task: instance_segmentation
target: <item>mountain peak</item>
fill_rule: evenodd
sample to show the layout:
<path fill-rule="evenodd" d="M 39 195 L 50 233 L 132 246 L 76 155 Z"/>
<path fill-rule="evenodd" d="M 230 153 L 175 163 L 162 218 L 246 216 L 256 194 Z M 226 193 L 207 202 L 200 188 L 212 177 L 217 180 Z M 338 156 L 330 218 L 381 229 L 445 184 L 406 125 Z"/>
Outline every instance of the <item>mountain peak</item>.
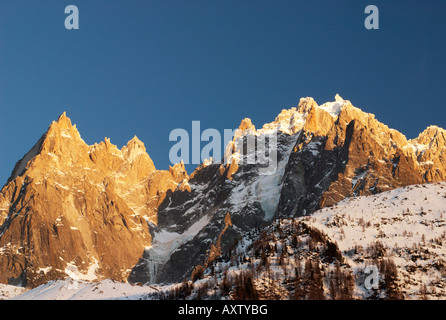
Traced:
<path fill-rule="evenodd" d="M 52 122 L 48 129 L 46 133 L 47 138 L 56 136 L 60 138 L 71 138 L 75 140 L 80 140 L 83 142 L 77 129 L 75 124 L 73 125 L 70 118 L 67 116 L 65 110 L 58 118 L 57 120 Z"/>
<path fill-rule="evenodd" d="M 57 159 L 64 159 L 62 162 L 70 163 L 72 161 L 66 161 L 70 158 L 76 158 L 88 147 L 82 139 L 75 125 L 72 124 L 70 119 L 67 117 L 66 112 L 63 112 L 56 121 L 53 121 L 46 131 L 32 148 L 25 155 L 22 159 L 18 161 L 8 181 L 8 182 L 25 173 L 30 165 L 38 155 L 43 155 L 43 158 L 57 156 Z M 47 165 L 48 163 L 44 161 Z"/>
<path fill-rule="evenodd" d="M 335 98 L 336 102 L 327 102 L 319 106 L 312 97 L 305 97 L 301 98 L 297 107 L 293 107 L 289 109 L 283 109 L 272 123 L 265 124 L 262 129 L 264 131 L 276 130 L 289 134 L 293 134 L 302 129 L 306 124 L 306 128 L 317 131 L 323 129 L 322 131 L 326 131 L 330 125 L 326 122 L 334 123 L 334 119 L 339 116 L 343 108 L 349 101 L 343 99 L 337 94 Z"/>
<path fill-rule="evenodd" d="M 239 127 L 240 130 L 243 131 L 250 129 L 252 129 L 254 131 L 256 130 L 254 124 L 253 126 L 252 122 L 250 118 L 244 118 L 241 122 L 241 123 Z"/>
<path fill-rule="evenodd" d="M 66 111 L 62 111 L 64 112 L 58 117 L 57 123 L 58 122 L 63 119 L 69 119 L 66 114 Z"/>
<path fill-rule="evenodd" d="M 418 137 L 410 141 L 413 143 L 415 143 L 423 145 L 429 145 L 432 141 L 440 139 L 441 140 L 445 141 L 446 139 L 446 130 L 435 125 L 432 125 L 427 127 L 424 131 L 420 133 Z"/>
<path fill-rule="evenodd" d="M 183 161 L 179 162 L 181 163 L 177 163 L 172 166 L 169 165 L 169 171 L 175 180 L 180 182 L 184 180 L 184 179 L 188 179 L 188 177 L 186 169 Z"/>
<path fill-rule="evenodd" d="M 311 97 L 304 97 L 300 99 L 297 109 L 298 112 L 304 114 L 304 113 L 308 113 L 311 109 L 318 106 L 314 99 Z"/>
<path fill-rule="evenodd" d="M 439 133 L 445 133 L 446 131 L 446 130 L 442 128 L 437 126 L 438 125 L 430 125 L 424 130 L 422 134 L 435 134 L 435 135 Z"/>
<path fill-rule="evenodd" d="M 143 142 L 135 135 L 132 139 L 128 141 L 127 145 L 123 147 L 121 151 L 126 158 L 134 159 L 140 155 L 144 155 L 143 154 L 147 155 L 145 146 Z"/>
<path fill-rule="evenodd" d="M 128 147 L 126 148 L 140 148 L 138 147 L 144 148 L 145 151 L 145 146 L 143 142 L 135 135 L 131 140 L 129 140 L 126 146 Z"/>
<path fill-rule="evenodd" d="M 72 124 L 71 120 L 67 115 L 65 111 L 58 117 L 59 118 L 55 121 L 53 121 L 53 122 L 50 126 L 50 127 L 57 123 L 58 127 L 67 129 L 75 127 L 73 128 L 77 127 L 76 126 Z"/>
<path fill-rule="evenodd" d="M 338 94 L 336 94 L 335 97 L 335 101 L 340 102 L 344 102 L 344 99 Z"/>

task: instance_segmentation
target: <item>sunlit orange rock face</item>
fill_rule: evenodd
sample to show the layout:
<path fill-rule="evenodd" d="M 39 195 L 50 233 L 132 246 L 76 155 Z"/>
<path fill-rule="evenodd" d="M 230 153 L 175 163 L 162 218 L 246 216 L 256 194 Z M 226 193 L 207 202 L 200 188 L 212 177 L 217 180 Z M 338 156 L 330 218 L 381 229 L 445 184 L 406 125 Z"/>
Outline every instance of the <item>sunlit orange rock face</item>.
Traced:
<path fill-rule="evenodd" d="M 33 287 L 52 279 L 65 278 L 73 269 L 80 279 L 92 280 L 106 278 L 124 281 L 135 264 L 142 255 L 145 248 L 152 243 L 148 222 L 156 223 L 157 208 L 168 190 L 175 190 L 180 182 L 189 179 L 183 165 L 179 164 L 167 171 L 157 171 L 142 142 L 136 136 L 120 150 L 106 138 L 103 142 L 89 146 L 82 139 L 76 127 L 64 113 L 59 117 L 31 150 L 15 167 L 10 178 L 0 193 L 0 223 L 1 227 L 0 250 L 0 282 L 25 285 Z"/>

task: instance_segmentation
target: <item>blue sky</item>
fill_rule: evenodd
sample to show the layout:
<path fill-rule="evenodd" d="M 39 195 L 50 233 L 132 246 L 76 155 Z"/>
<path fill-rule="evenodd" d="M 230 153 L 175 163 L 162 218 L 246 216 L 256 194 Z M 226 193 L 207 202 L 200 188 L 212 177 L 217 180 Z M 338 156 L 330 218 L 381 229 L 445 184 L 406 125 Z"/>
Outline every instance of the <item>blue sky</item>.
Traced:
<path fill-rule="evenodd" d="M 16 163 L 34 144 L 52 122 L 65 110 L 77 126 L 84 140 L 90 145 L 107 137 L 120 148 L 136 134 L 143 142 L 158 169 L 167 169 L 169 164 L 169 132 L 176 128 L 191 129 L 192 120 L 201 120 L 201 129 L 214 128 L 220 130 L 237 127 L 243 117 L 249 117 L 257 127 L 273 120 L 281 109 L 296 106 L 300 97 L 313 96 L 318 103 L 333 101 L 336 93 L 364 110 L 375 114 L 379 120 L 413 138 L 431 123 L 446 128 L 445 98 L 446 86 L 446 18 L 446 1 L 277 0 L 145 0 L 141 1 L 59 0 L 0 0 L 0 186 L 6 181 Z M 364 26 L 364 9 L 369 3 L 379 7 L 380 30 L 366 30 Z M 80 30 L 66 30 L 64 8 L 70 4 L 77 5 L 80 15 Z"/>

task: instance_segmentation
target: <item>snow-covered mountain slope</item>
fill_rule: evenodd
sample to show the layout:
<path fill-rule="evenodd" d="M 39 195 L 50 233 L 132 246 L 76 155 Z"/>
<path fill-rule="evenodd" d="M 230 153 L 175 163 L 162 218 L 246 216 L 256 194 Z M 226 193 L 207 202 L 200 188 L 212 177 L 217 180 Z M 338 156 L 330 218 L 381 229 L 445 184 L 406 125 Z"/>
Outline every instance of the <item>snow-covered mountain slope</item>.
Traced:
<path fill-rule="evenodd" d="M 171 287 L 153 294 L 150 298 L 181 298 L 186 294 L 189 299 L 378 299 L 446 299 L 446 250 L 443 245 L 446 240 L 446 182 L 437 183 L 408 186 L 376 195 L 349 198 L 332 207 L 317 211 L 313 215 L 291 219 L 277 219 L 270 226 L 247 233 L 234 245 L 230 251 L 193 276 L 196 281 L 175 288 Z"/>
<path fill-rule="evenodd" d="M 5 300 L 10 299 L 23 293 L 27 291 L 24 287 L 20 287 L 12 285 L 10 285 L 0 284 L 0 300 Z"/>
<path fill-rule="evenodd" d="M 10 296 L 11 300 L 138 300 L 148 295 L 156 292 L 157 288 L 146 286 L 136 286 L 125 283 L 114 281 L 109 279 L 98 282 L 76 281 L 70 279 L 51 281 L 18 295 L 14 295 Z"/>
<path fill-rule="evenodd" d="M 418 299 L 446 299 L 446 251 L 443 245 L 446 240 L 446 182 L 403 187 L 376 195 L 349 198 L 329 208 L 323 208 L 312 215 L 290 219 L 279 218 L 266 227 L 253 230 L 244 234 L 227 252 L 210 263 L 206 268 L 196 269 L 192 280 L 165 286 L 135 285 L 107 280 L 96 282 L 65 280 L 53 281 L 23 293 L 24 289 L 10 286 L 2 288 L 3 298 L 28 299 L 211 299 Z M 376 267 L 378 287 L 367 287 L 367 278 L 373 274 L 367 271 L 369 266 Z M 176 239 L 172 235 L 164 234 L 165 242 Z"/>
<path fill-rule="evenodd" d="M 408 186 L 379 194 L 374 196 L 350 198 L 339 203 L 330 208 L 325 208 L 316 212 L 311 218 L 307 218 L 309 225 L 322 231 L 337 243 L 348 264 L 356 271 L 364 269 L 367 264 L 372 263 L 367 250 L 375 245 L 381 246 L 383 256 L 391 258 L 395 264 L 398 274 L 398 287 L 407 299 L 418 299 L 420 290 L 424 292 L 429 298 L 446 298 L 446 250 L 444 246 L 446 239 L 446 182 L 437 183 Z"/>

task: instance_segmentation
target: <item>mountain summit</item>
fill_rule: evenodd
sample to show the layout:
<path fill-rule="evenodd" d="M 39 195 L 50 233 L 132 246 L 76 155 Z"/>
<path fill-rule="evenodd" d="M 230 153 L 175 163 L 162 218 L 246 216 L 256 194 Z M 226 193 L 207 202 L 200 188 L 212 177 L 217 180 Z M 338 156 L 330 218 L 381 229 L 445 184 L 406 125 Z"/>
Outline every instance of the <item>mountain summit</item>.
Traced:
<path fill-rule="evenodd" d="M 209 162 L 199 166 L 189 177 L 182 162 L 165 170 L 157 170 L 144 145 L 136 136 L 120 149 L 107 140 L 88 146 L 65 113 L 52 123 L 46 132 L 23 158 L 17 162 L 7 183 L 0 192 L 0 282 L 30 287 L 34 287 L 54 279 L 94 280 L 107 279 L 137 283 L 179 282 L 230 251 L 236 240 L 253 230 L 269 224 L 276 218 L 306 216 L 321 208 L 331 206 L 348 197 L 374 194 L 408 185 L 445 179 L 445 130 L 431 126 L 413 140 L 379 122 L 373 114 L 366 113 L 337 95 L 334 101 L 319 105 L 311 98 L 302 98 L 297 107 L 281 111 L 274 121 L 257 130 L 249 118 L 244 119 L 226 152 L 230 160 L 228 164 Z M 249 156 L 237 148 L 252 134 L 261 139 L 272 132 L 277 133 L 277 146 L 272 146 L 277 154 L 277 167 L 272 175 L 260 175 L 260 166 L 243 160 Z"/>

